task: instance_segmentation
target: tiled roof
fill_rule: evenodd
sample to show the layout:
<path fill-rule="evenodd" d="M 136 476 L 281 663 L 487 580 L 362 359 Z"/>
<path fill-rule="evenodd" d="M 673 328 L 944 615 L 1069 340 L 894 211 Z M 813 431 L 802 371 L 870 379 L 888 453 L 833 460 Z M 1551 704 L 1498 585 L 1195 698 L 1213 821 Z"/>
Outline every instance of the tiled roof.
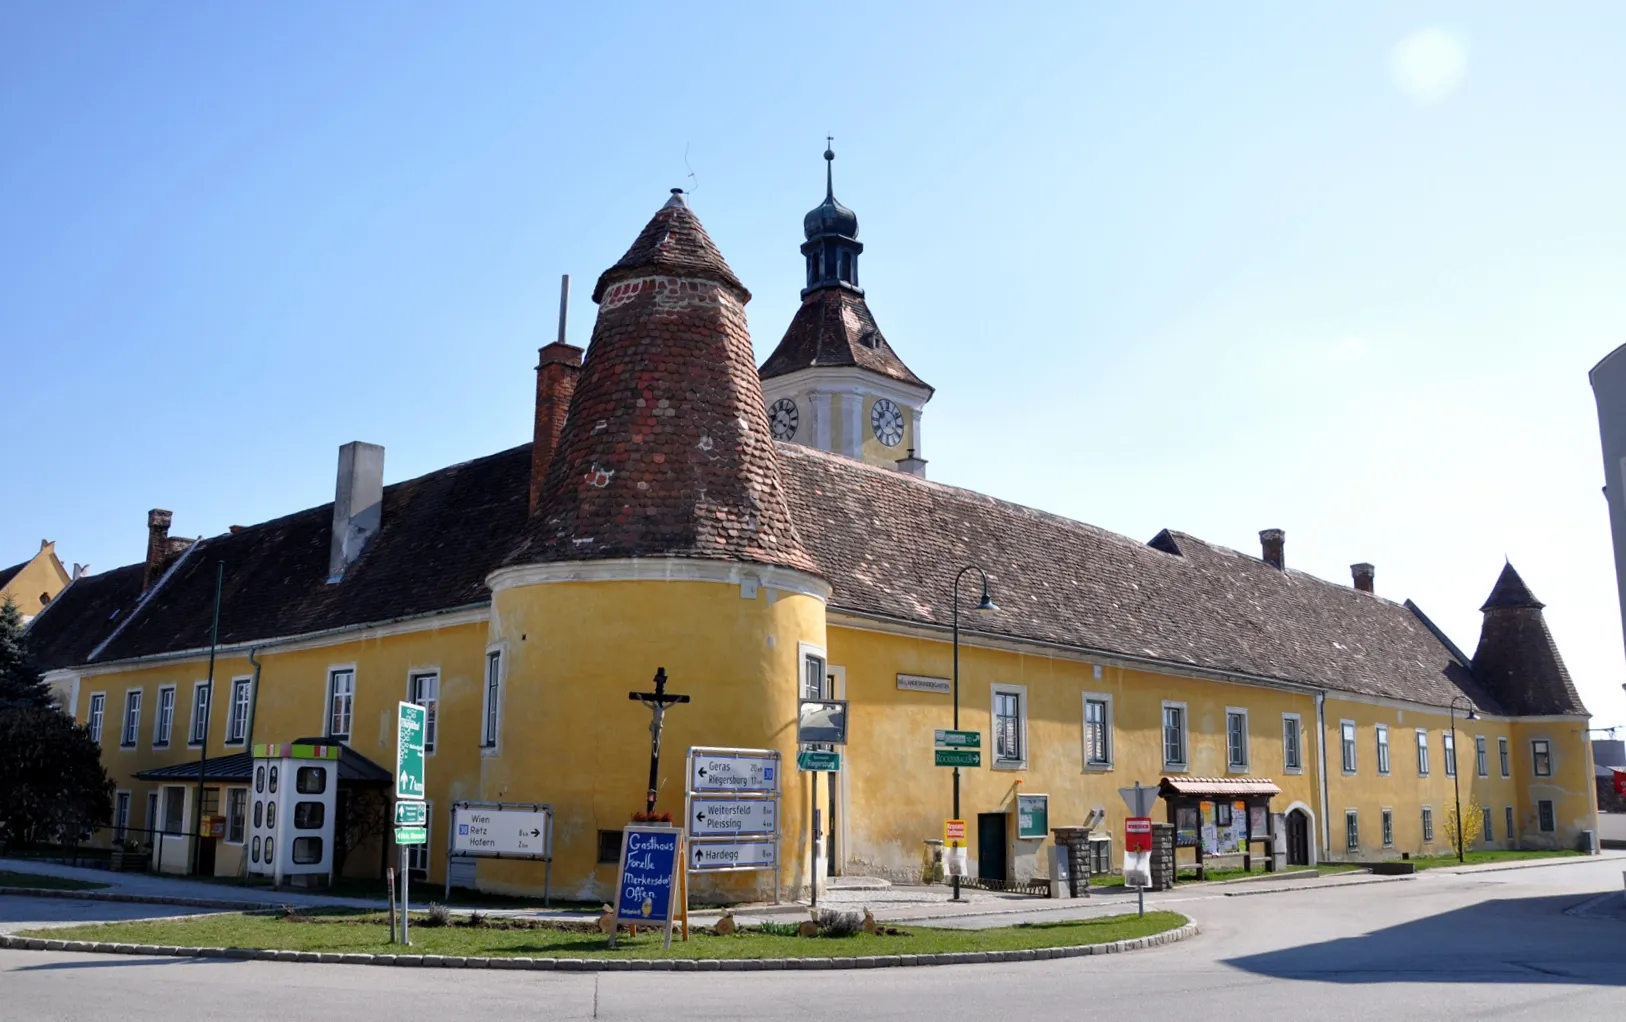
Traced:
<path fill-rule="evenodd" d="M 341 743 L 338 770 L 340 782 L 367 784 L 389 784 L 393 782 L 393 773 L 349 746 Z M 235 781 L 249 781 L 252 776 L 253 755 L 246 751 L 221 757 L 208 757 L 204 771 L 204 780 Z M 195 758 L 189 758 L 181 762 L 135 773 L 137 779 L 154 781 L 198 779 L 200 762 Z M 299 738 L 294 744 L 332 744 L 333 738 Z"/>
<path fill-rule="evenodd" d="M 1239 796 L 1258 795 L 1273 796 L 1281 793 L 1281 789 L 1271 779 L 1229 777 L 1223 778 L 1181 776 L 1162 777 L 1160 784 L 1161 794 L 1166 797 L 1170 795 L 1185 796 Z"/>
<path fill-rule="evenodd" d="M 512 564 L 636 557 L 680 557 L 750 562 L 813 570 L 787 510 L 741 299 L 731 287 L 732 275 L 688 208 L 669 204 L 657 213 L 626 259 L 606 273 L 595 296 L 600 309 L 563 430 L 527 534 L 510 557 Z M 679 252 L 704 251 L 706 259 L 680 269 L 657 259 L 654 273 L 638 253 L 657 230 L 663 238 L 657 247 Z M 630 275 L 621 268 L 629 265 L 645 267 Z"/>
<path fill-rule="evenodd" d="M 854 366 L 870 370 L 910 385 L 928 387 L 898 357 L 879 330 L 863 296 L 845 288 L 832 286 L 818 289 L 806 295 L 779 344 L 760 369 L 761 378 L 768 379 L 815 366 Z"/>
<path fill-rule="evenodd" d="M 74 580 L 28 624 L 27 635 L 30 650 L 42 671 L 85 664 L 96 647 L 124 621 L 140 599 L 144 565 L 138 563 Z"/>
<path fill-rule="evenodd" d="M 646 225 L 622 258 L 599 277 L 592 296 L 599 303 L 611 286 L 621 281 L 650 275 L 651 271 L 682 277 L 694 277 L 718 282 L 732 292 L 742 305 L 750 300 L 750 293 L 736 277 L 705 230 L 679 193 L 675 189 L 673 196 Z"/>
<path fill-rule="evenodd" d="M 24 568 L 31 562 L 25 561 L 20 563 L 6 568 L 0 569 L 0 588 L 3 588 L 8 583 Z"/>
<path fill-rule="evenodd" d="M 1499 577 L 1481 610 L 1486 611 L 1499 608 L 1529 608 L 1538 610 L 1544 607 L 1543 603 L 1536 599 L 1522 578 L 1510 563 L 1506 563 Z"/>
<path fill-rule="evenodd" d="M 1587 713 L 1542 614 L 1543 604 L 1536 600 L 1512 566 L 1508 563 L 1485 604 L 1481 635 L 1472 662 L 1475 673 L 1509 712 L 1524 715 Z"/>
<path fill-rule="evenodd" d="M 962 565 L 978 564 L 990 574 L 999 613 L 961 626 L 1027 640 L 1377 696 L 1442 705 L 1462 693 L 1487 713 L 1498 710 L 1462 662 L 1405 606 L 1294 570 L 1279 571 L 1259 559 L 1173 531 L 1157 538 L 1161 549 L 1080 522 L 791 444 L 781 444 L 780 459 L 791 506 L 811 554 L 834 588 L 831 606 L 906 622 L 948 626 L 952 576 Z"/>

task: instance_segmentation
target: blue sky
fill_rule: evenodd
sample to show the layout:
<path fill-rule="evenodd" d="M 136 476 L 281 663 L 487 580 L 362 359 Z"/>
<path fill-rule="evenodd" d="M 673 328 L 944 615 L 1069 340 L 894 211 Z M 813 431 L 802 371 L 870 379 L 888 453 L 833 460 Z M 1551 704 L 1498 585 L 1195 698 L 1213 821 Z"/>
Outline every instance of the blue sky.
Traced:
<path fill-rule="evenodd" d="M 749 309 L 759 357 L 771 351 L 798 303 L 800 216 L 821 198 L 823 136 L 835 134 L 837 195 L 861 216 L 865 284 L 879 324 L 910 367 L 938 388 L 922 429 L 931 476 L 1147 538 L 1169 526 L 1253 553 L 1259 528 L 1285 527 L 1289 564 L 1343 582 L 1352 561 L 1374 561 L 1380 594 L 1417 601 L 1471 652 L 1482 602 L 1507 555 L 1537 593 L 1598 725 L 1626 723 L 1621 633 L 1588 368 L 1626 337 L 1626 178 L 1624 9 L 1618 5 L 1421 4 L 1122 5 L 709 5 L 99 4 L 10 2 L 0 12 L 0 379 L 11 440 L 0 452 L 0 564 L 24 558 L 49 536 L 65 558 L 103 570 L 141 557 L 147 508 L 173 508 L 177 534 L 211 534 L 330 500 L 336 446 L 356 438 L 385 444 L 391 482 L 529 439 L 535 348 L 553 338 L 559 274 L 576 275 L 571 339 L 585 344 L 594 310 L 585 293 L 676 184 L 693 188 L 692 204 L 755 297 Z"/>

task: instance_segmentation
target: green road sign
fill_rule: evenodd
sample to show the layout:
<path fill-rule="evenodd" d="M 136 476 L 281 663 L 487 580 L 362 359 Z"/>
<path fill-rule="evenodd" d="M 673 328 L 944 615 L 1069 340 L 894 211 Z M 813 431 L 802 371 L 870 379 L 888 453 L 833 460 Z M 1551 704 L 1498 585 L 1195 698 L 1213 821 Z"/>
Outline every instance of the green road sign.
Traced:
<path fill-rule="evenodd" d="M 935 730 L 935 744 L 937 748 L 981 749 L 981 737 L 979 731 L 959 730 Z"/>
<path fill-rule="evenodd" d="M 423 845 L 428 843 L 428 831 L 426 827 L 396 827 L 395 832 L 395 842 L 399 845 Z"/>
<path fill-rule="evenodd" d="M 396 764 L 396 784 L 395 797 L 399 799 L 420 800 L 425 797 L 425 744 L 426 708 L 412 703 L 400 702 L 398 706 L 398 732 Z"/>
<path fill-rule="evenodd" d="M 426 804 L 420 801 L 400 801 L 395 803 L 394 826 L 399 827 L 422 827 L 428 824 Z"/>
<path fill-rule="evenodd" d="M 824 771 L 828 772 L 839 771 L 840 767 L 840 754 L 832 751 L 803 751 L 798 753 L 797 760 L 798 769 L 804 771 Z"/>
<path fill-rule="evenodd" d="M 941 767 L 981 767 L 981 757 L 980 750 L 972 749 L 935 749 L 935 765 Z"/>

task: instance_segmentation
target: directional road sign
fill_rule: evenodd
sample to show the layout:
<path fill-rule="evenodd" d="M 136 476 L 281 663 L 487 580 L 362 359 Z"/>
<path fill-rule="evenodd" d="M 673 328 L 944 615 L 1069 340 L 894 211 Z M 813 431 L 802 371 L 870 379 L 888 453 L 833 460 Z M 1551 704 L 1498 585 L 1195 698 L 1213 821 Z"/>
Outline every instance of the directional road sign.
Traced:
<path fill-rule="evenodd" d="M 772 840 L 740 840 L 719 842 L 695 841 L 690 843 L 688 853 L 690 870 L 697 872 L 734 870 L 769 870 L 777 867 L 777 842 Z"/>
<path fill-rule="evenodd" d="M 690 800 L 688 830 L 691 837 L 773 837 L 777 835 L 777 800 L 757 798 L 697 798 Z"/>
<path fill-rule="evenodd" d="M 981 749 L 981 736 L 979 731 L 963 730 L 947 730 L 939 729 L 934 732 L 934 743 L 937 748 L 952 748 Z"/>
<path fill-rule="evenodd" d="M 455 806 L 451 853 L 457 855 L 547 858 L 551 855 L 550 838 L 552 828 L 547 807 L 499 808 Z"/>
<path fill-rule="evenodd" d="M 697 792 L 741 791 L 770 793 L 779 791 L 779 762 L 777 757 L 765 752 L 715 753 L 696 753 L 691 756 L 690 790 Z"/>
<path fill-rule="evenodd" d="M 409 827 L 395 827 L 395 842 L 399 845 L 422 845 L 428 843 L 428 832 L 426 827 L 407 826 Z"/>
<path fill-rule="evenodd" d="M 939 767 L 981 767 L 981 757 L 980 750 L 972 749 L 940 749 L 935 750 L 935 764 Z"/>
<path fill-rule="evenodd" d="M 421 827 L 427 824 L 427 812 L 426 803 L 419 801 L 399 801 L 395 803 L 394 824 L 398 827 Z"/>
<path fill-rule="evenodd" d="M 832 751 L 803 751 L 798 753 L 797 760 L 798 769 L 802 771 L 822 771 L 831 772 L 840 770 L 840 754 Z"/>
<path fill-rule="evenodd" d="M 396 767 L 396 799 L 425 799 L 425 743 L 426 709 L 413 703 L 399 702 L 398 707 L 398 725 Z"/>

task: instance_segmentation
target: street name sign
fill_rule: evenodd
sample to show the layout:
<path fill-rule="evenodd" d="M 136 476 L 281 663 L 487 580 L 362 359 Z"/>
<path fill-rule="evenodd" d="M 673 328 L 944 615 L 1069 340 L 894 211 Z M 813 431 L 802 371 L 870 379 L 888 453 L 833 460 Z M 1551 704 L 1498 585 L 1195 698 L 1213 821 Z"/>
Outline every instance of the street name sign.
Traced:
<path fill-rule="evenodd" d="M 397 799 L 421 800 L 425 798 L 425 746 L 426 708 L 413 703 L 399 702 L 398 707 L 398 724 L 395 779 L 396 783 L 395 795 Z"/>
<path fill-rule="evenodd" d="M 802 771 L 819 771 L 832 772 L 840 770 L 840 754 L 832 751 L 803 751 L 798 753 L 797 760 L 798 769 Z"/>
<path fill-rule="evenodd" d="M 935 765 L 939 767 L 981 767 L 981 754 L 979 749 L 944 749 L 940 748 L 934 750 L 935 758 Z"/>
<path fill-rule="evenodd" d="M 453 855 L 546 858 L 550 857 L 551 819 L 547 807 L 525 808 L 493 808 L 458 806 L 454 810 L 451 851 Z"/>
<path fill-rule="evenodd" d="M 688 868 L 695 872 L 738 870 L 767 870 L 777 868 L 777 841 L 769 840 L 739 840 L 718 842 L 706 841 L 690 842 Z"/>
<path fill-rule="evenodd" d="M 423 845 L 428 843 L 428 832 L 426 827 L 416 826 L 395 827 L 395 843 L 399 845 Z"/>
<path fill-rule="evenodd" d="M 422 827 L 427 825 L 427 808 L 425 803 L 420 801 L 397 801 L 394 807 L 394 826 L 399 827 Z"/>
<path fill-rule="evenodd" d="M 615 908 L 617 923 L 646 924 L 657 922 L 670 923 L 677 904 L 675 893 L 677 873 L 681 865 L 681 832 L 675 828 L 644 825 L 630 825 L 624 828 Z"/>
<path fill-rule="evenodd" d="M 690 802 L 688 834 L 692 837 L 773 837 L 777 835 L 777 800 L 757 798 L 695 798 Z"/>
<path fill-rule="evenodd" d="M 696 792 L 716 792 L 731 791 L 773 793 L 779 791 L 778 758 L 766 753 L 694 753 L 691 758 L 690 790 Z"/>
<path fill-rule="evenodd" d="M 937 729 L 934 733 L 934 745 L 938 748 L 948 748 L 981 749 L 981 736 L 979 731 Z"/>

